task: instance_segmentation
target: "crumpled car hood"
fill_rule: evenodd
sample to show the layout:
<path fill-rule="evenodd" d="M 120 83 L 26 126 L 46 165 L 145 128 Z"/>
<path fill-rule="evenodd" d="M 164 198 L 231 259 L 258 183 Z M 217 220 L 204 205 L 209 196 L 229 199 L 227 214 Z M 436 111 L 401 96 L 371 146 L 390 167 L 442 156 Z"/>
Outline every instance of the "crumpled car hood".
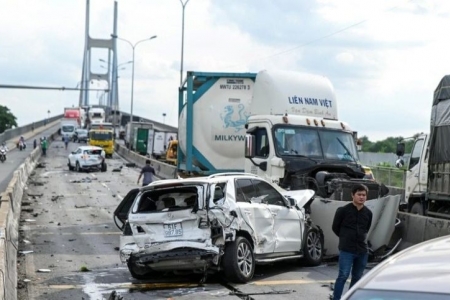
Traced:
<path fill-rule="evenodd" d="M 294 198 L 296 202 L 298 207 L 301 208 L 303 207 L 311 200 L 315 193 L 313 190 L 306 189 L 304 190 L 294 190 L 290 191 L 284 190 L 280 192 L 285 196 L 288 196 Z"/>

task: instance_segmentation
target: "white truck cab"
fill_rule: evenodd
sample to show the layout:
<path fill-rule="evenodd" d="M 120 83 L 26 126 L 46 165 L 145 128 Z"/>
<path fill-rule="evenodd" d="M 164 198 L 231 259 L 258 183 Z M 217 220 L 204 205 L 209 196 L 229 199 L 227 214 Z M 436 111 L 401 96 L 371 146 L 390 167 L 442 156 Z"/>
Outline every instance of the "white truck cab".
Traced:
<path fill-rule="evenodd" d="M 364 178 L 364 171 L 360 164 L 355 139 L 355 133 L 347 123 L 338 120 L 336 97 L 332 85 L 326 77 L 295 72 L 260 71 L 256 77 L 251 105 L 251 113 L 246 126 L 247 131 L 245 147 L 245 172 L 253 173 L 281 186 L 289 189 L 310 188 L 317 190 L 319 185 L 323 185 L 326 177 L 335 177 L 329 174 L 334 171 L 346 174 L 353 178 Z"/>
<path fill-rule="evenodd" d="M 404 186 L 405 192 L 405 203 L 407 211 L 416 214 L 424 215 L 424 207 L 425 195 L 427 190 L 428 172 L 428 152 L 429 134 L 421 134 L 415 139 L 411 154 L 411 155 L 406 165 L 407 166 L 406 170 Z M 400 157 L 404 156 L 404 143 L 400 143 L 396 153 Z M 405 164 L 403 157 L 397 160 L 396 166 L 400 168 Z"/>

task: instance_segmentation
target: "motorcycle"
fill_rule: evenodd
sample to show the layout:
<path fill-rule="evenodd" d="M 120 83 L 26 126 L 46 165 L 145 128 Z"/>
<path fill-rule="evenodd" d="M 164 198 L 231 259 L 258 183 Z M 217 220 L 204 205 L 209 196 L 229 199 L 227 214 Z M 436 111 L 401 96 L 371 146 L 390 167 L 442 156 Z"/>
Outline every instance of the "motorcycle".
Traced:
<path fill-rule="evenodd" d="M 19 141 L 17 145 L 17 146 L 19 149 L 21 151 L 25 149 L 26 149 L 26 145 L 25 142 L 21 141 Z"/>
<path fill-rule="evenodd" d="M 6 159 L 6 151 L 5 149 L 1 149 L 0 152 L 0 161 L 3 163 Z"/>

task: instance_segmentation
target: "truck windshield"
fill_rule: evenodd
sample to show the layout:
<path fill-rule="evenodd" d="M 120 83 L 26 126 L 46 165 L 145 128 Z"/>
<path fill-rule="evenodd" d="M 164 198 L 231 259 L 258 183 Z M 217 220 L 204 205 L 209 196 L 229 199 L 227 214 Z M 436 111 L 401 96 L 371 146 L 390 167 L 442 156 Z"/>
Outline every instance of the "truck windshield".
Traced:
<path fill-rule="evenodd" d="M 62 129 L 63 132 L 74 132 L 75 128 L 74 126 L 70 125 L 63 125 L 61 129 Z"/>
<path fill-rule="evenodd" d="M 96 140 L 105 141 L 112 140 L 112 133 L 110 132 L 90 132 L 90 139 L 92 140 Z"/>
<path fill-rule="evenodd" d="M 289 126 L 291 127 L 277 127 L 275 130 L 275 147 L 278 155 L 303 156 L 314 158 L 318 158 L 338 160 L 356 161 L 358 157 L 354 140 L 351 133 L 337 130 L 330 130 Z"/>

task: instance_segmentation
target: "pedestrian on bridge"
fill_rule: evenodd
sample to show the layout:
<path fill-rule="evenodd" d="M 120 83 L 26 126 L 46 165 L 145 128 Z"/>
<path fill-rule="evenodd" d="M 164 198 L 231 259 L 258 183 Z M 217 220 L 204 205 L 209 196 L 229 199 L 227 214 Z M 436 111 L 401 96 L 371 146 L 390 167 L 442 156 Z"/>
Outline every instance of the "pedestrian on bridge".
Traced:
<path fill-rule="evenodd" d="M 63 135 L 63 140 L 65 145 L 65 149 L 67 150 L 69 142 L 69 137 L 70 136 L 66 135 L 64 137 Z"/>
<path fill-rule="evenodd" d="M 335 214 L 332 226 L 332 230 L 339 238 L 339 273 L 334 286 L 333 300 L 340 300 L 346 282 L 351 272 L 352 274 L 350 288 L 362 277 L 368 258 L 368 244 L 367 237 L 372 221 L 372 211 L 363 205 L 367 201 L 368 187 L 362 184 L 357 184 L 352 187 L 352 202 L 344 206 L 338 208 Z"/>
<path fill-rule="evenodd" d="M 48 145 L 46 137 L 43 137 L 41 141 L 41 147 L 43 156 L 46 156 L 46 152 L 48 147 Z"/>
<path fill-rule="evenodd" d="M 146 161 L 146 165 L 142 168 L 140 175 L 139 175 L 137 183 L 139 184 L 141 178 L 143 175 L 143 186 L 145 186 L 149 184 L 154 180 L 153 176 L 155 176 L 155 171 L 153 167 L 151 166 L 151 162 L 148 158 Z"/>

